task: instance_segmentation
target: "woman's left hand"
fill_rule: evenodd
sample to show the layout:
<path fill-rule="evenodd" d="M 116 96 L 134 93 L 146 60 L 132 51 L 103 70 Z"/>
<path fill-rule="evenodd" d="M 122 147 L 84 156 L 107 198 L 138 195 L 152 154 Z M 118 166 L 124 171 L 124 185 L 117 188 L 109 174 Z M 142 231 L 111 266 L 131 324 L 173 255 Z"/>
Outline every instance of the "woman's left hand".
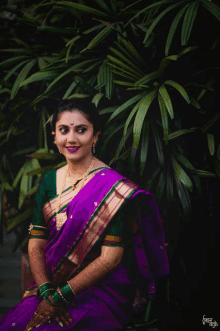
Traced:
<path fill-rule="evenodd" d="M 36 310 L 31 320 L 28 324 L 25 330 L 25 331 L 29 331 L 35 328 L 39 325 L 46 323 L 55 315 L 60 308 L 61 307 L 57 307 L 50 305 L 44 298 L 43 300 L 39 305 Z"/>

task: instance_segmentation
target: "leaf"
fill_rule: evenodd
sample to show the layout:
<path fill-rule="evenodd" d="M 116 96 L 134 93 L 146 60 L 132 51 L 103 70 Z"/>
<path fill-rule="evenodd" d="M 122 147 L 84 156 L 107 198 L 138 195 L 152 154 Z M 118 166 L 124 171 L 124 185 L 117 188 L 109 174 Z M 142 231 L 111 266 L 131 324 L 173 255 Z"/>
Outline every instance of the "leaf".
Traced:
<path fill-rule="evenodd" d="M 39 72 L 35 73 L 21 83 L 20 82 L 20 87 L 34 82 L 41 81 L 49 80 L 54 78 L 57 77 L 58 73 L 53 71 L 47 71 L 45 72 Z"/>
<path fill-rule="evenodd" d="M 136 86 L 140 84 L 147 84 L 145 83 L 149 82 L 154 79 L 159 77 L 159 72 L 158 70 L 156 71 L 146 75 L 136 82 L 135 82 L 134 86 Z"/>
<path fill-rule="evenodd" d="M 220 7 L 216 4 L 213 2 L 209 1 L 201 0 L 203 6 L 208 10 L 220 21 Z"/>
<path fill-rule="evenodd" d="M 201 130 L 203 133 L 207 131 L 213 124 L 214 126 L 214 123 L 220 119 L 220 111 L 218 111 L 201 129 Z"/>
<path fill-rule="evenodd" d="M 169 114 L 172 120 L 174 117 L 174 116 L 172 104 L 171 100 L 167 91 L 164 85 L 162 85 L 159 89 L 159 93 L 161 96 Z"/>
<path fill-rule="evenodd" d="M 174 55 L 166 57 L 163 59 L 162 60 L 160 64 L 160 68 L 159 69 L 160 75 L 162 75 L 164 71 L 172 60 L 176 61 L 178 59 L 178 55 Z"/>
<path fill-rule="evenodd" d="M 109 47 L 109 50 L 113 52 L 114 54 L 119 56 L 123 61 L 128 63 L 130 67 L 131 66 L 133 69 L 134 67 L 134 70 L 139 72 L 142 76 L 142 71 L 133 63 L 126 57 L 120 52 L 112 47 Z"/>
<path fill-rule="evenodd" d="M 131 68 L 131 67 L 126 65 L 125 63 L 110 55 L 107 55 L 107 58 L 111 61 L 117 64 L 122 68 L 124 68 L 127 72 L 131 72 L 133 75 L 137 77 L 137 78 L 141 76 L 142 75 L 136 72 L 138 71 Z"/>
<path fill-rule="evenodd" d="M 28 208 L 30 209 L 26 209 L 25 211 L 13 218 L 8 219 L 7 222 L 6 234 L 7 234 L 12 231 L 12 230 L 16 228 L 21 224 L 25 222 L 32 214 L 33 212 L 33 208 Z"/>
<path fill-rule="evenodd" d="M 173 87 L 179 91 L 179 92 L 187 102 L 189 105 L 190 101 L 190 100 L 186 91 L 181 85 L 173 81 L 169 80 L 168 80 L 163 83 L 166 84 L 167 84 Z"/>
<path fill-rule="evenodd" d="M 162 170 L 158 181 L 155 197 L 156 195 L 156 200 L 159 202 L 161 199 L 165 185 L 166 181 L 166 177 L 164 172 Z"/>
<path fill-rule="evenodd" d="M 48 26 L 44 25 L 45 26 L 38 26 L 37 29 L 39 31 L 45 32 L 45 31 L 50 33 L 54 33 L 58 34 L 59 33 L 63 35 L 66 34 L 73 34 L 73 29 L 64 28 L 60 28 L 52 26 Z"/>
<path fill-rule="evenodd" d="M 191 203 L 190 199 L 189 194 L 185 187 L 180 181 L 177 176 L 175 176 L 175 180 L 177 185 L 177 190 L 180 200 L 183 210 L 184 214 L 187 220 L 191 213 Z"/>
<path fill-rule="evenodd" d="M 111 107 L 105 108 L 101 110 L 99 110 L 99 114 L 102 115 L 107 113 L 111 113 L 115 111 L 118 107 L 116 105 L 115 107 Z"/>
<path fill-rule="evenodd" d="M 158 160 L 160 165 L 162 166 L 164 163 L 164 158 L 162 145 L 158 131 L 156 125 L 153 120 L 150 120 L 150 122 L 151 126 L 155 141 L 157 152 Z"/>
<path fill-rule="evenodd" d="M 92 102 L 93 103 L 94 103 L 96 107 L 97 107 L 100 100 L 104 95 L 105 94 L 99 93 L 98 93 L 93 97 Z"/>
<path fill-rule="evenodd" d="M 171 159 L 172 165 L 175 173 L 178 179 L 191 191 L 193 190 L 193 185 L 189 177 L 186 173 L 178 163 L 173 155 L 172 154 Z"/>
<path fill-rule="evenodd" d="M 13 100 L 17 93 L 20 87 L 20 85 L 24 80 L 28 74 L 29 72 L 36 63 L 38 61 L 35 59 L 31 61 L 24 66 L 18 76 L 13 86 L 11 93 L 10 100 Z"/>
<path fill-rule="evenodd" d="M 182 50 L 178 55 L 178 57 L 180 57 L 185 54 L 196 49 L 198 49 L 198 46 L 190 46 L 192 47 L 188 47 Z"/>
<path fill-rule="evenodd" d="M 194 170 L 190 170 L 192 173 L 201 177 L 216 177 L 216 175 L 210 172 L 202 170 L 198 170 L 196 169 Z"/>
<path fill-rule="evenodd" d="M 104 12 L 101 11 L 94 8 L 89 7 L 85 5 L 72 2 L 66 1 L 52 1 L 52 2 L 40 4 L 35 7 L 38 7 L 48 5 L 61 5 L 76 9 L 77 10 L 81 12 L 87 13 L 92 15 L 104 17 L 109 17 L 109 15 Z"/>
<path fill-rule="evenodd" d="M 38 65 L 40 70 L 42 70 L 47 64 L 44 59 L 43 57 L 39 57 L 38 60 Z"/>
<path fill-rule="evenodd" d="M 5 67 L 9 66 L 15 62 L 18 62 L 20 60 L 26 59 L 31 57 L 25 55 L 23 56 L 19 56 L 8 59 L 0 63 L 0 66 Z"/>
<path fill-rule="evenodd" d="M 167 200 L 172 203 L 173 203 L 174 199 L 174 191 L 173 193 L 174 186 L 173 179 L 173 175 L 170 170 L 169 172 L 168 170 L 167 175 Z"/>
<path fill-rule="evenodd" d="M 78 81 L 77 83 L 74 79 L 73 81 L 67 90 L 64 96 L 63 95 L 63 99 L 68 99 L 69 96 L 73 90 L 78 84 Z"/>
<path fill-rule="evenodd" d="M 139 145 L 139 142 L 142 128 L 145 117 L 149 108 L 155 97 L 156 93 L 156 89 L 151 92 L 147 94 L 147 96 L 143 98 L 142 102 L 140 103 L 139 108 L 136 115 L 134 122 L 133 133 L 133 145 L 135 149 L 137 149 Z"/>
<path fill-rule="evenodd" d="M 158 23 L 162 18 L 167 13 L 173 9 L 183 4 L 184 2 L 185 4 L 185 1 L 181 1 L 177 3 L 173 5 L 172 5 L 166 9 L 161 13 L 158 15 L 156 19 L 154 19 L 153 23 L 152 23 L 147 32 L 144 39 L 143 43 L 145 44 L 153 30 Z"/>
<path fill-rule="evenodd" d="M 107 124 L 114 118 L 118 115 L 123 111 L 132 105 L 136 102 L 140 100 L 146 93 L 141 93 L 143 94 L 139 94 L 135 96 L 128 100 L 116 109 L 114 112 L 110 117 L 107 122 Z"/>
<path fill-rule="evenodd" d="M 213 159 L 214 169 L 215 167 L 216 173 L 218 176 L 220 180 L 220 161 L 217 159 Z"/>
<path fill-rule="evenodd" d="M 134 81 L 138 80 L 137 79 L 137 75 L 127 71 L 128 70 L 126 70 L 122 68 L 112 64 L 113 63 L 107 63 L 108 66 L 109 64 L 109 66 L 117 69 L 118 70 L 111 69 L 113 73 L 117 73 L 115 74 L 120 75 Z"/>
<path fill-rule="evenodd" d="M 208 146 L 210 154 L 213 156 L 215 152 L 215 146 L 214 135 L 212 134 L 207 133 Z"/>
<path fill-rule="evenodd" d="M 140 158 L 140 173 L 142 177 L 144 170 L 146 162 L 148 150 L 149 142 L 149 122 L 145 120 L 143 124 L 142 137 L 141 147 Z"/>
<path fill-rule="evenodd" d="M 123 81 L 114 80 L 113 82 L 120 85 L 129 86 L 134 86 L 134 84 L 129 82 Z"/>
<path fill-rule="evenodd" d="M 184 134 L 191 133 L 189 132 L 193 132 L 195 131 L 194 127 L 193 129 L 182 129 L 174 132 L 168 135 L 168 140 L 170 140 L 178 137 Z"/>
<path fill-rule="evenodd" d="M 95 1 L 101 8 L 110 13 L 110 10 L 104 1 L 105 0 L 95 0 Z"/>
<path fill-rule="evenodd" d="M 164 134 L 164 138 L 166 146 L 168 143 L 168 119 L 167 110 L 164 102 L 163 99 L 159 93 L 158 95 L 158 99 L 161 113 L 162 123 Z"/>
<path fill-rule="evenodd" d="M 119 143 L 117 149 L 115 153 L 115 159 L 117 160 L 119 157 L 121 151 L 123 147 L 123 146 L 125 143 L 127 139 L 130 135 L 132 133 L 132 129 L 134 128 L 130 127 L 127 132 L 126 135 L 125 139 L 124 140 L 123 136 Z"/>
<path fill-rule="evenodd" d="M 190 98 L 190 104 L 197 108 L 197 109 L 201 109 L 201 107 L 199 103 L 198 103 L 196 99 L 195 100 L 192 96 L 188 97 Z"/>
<path fill-rule="evenodd" d="M 182 46 L 187 44 L 187 43 L 189 39 L 194 22 L 197 14 L 199 3 L 199 1 L 194 1 L 189 7 L 186 12 L 186 14 L 185 14 L 182 28 L 181 43 Z"/>
<path fill-rule="evenodd" d="M 124 126 L 123 135 L 124 143 L 125 145 L 125 140 L 127 129 L 130 123 L 130 122 L 137 111 L 142 101 L 142 98 L 134 107 L 127 118 L 127 119 Z"/>
<path fill-rule="evenodd" d="M 7 81 L 17 70 L 19 68 L 26 63 L 30 61 L 28 60 L 26 60 L 20 63 L 11 70 L 8 72 L 8 74 L 4 77 L 4 81 Z"/>
<path fill-rule="evenodd" d="M 109 66 L 106 65 L 105 67 L 107 79 L 106 77 L 106 83 L 105 87 L 106 97 L 110 100 L 112 96 L 114 86 L 113 81 L 113 75 L 112 71 Z"/>
<path fill-rule="evenodd" d="M 26 155 L 27 157 L 39 159 L 50 160 L 56 160 L 59 156 L 59 154 L 57 153 L 38 153 L 36 152 L 29 155 Z"/>
<path fill-rule="evenodd" d="M 108 26 L 107 26 L 103 28 L 104 29 L 100 31 L 90 42 L 87 47 L 80 51 L 80 53 L 84 52 L 85 50 L 94 48 L 96 46 L 111 32 L 112 32 L 112 28 Z"/>
<path fill-rule="evenodd" d="M 181 19 L 186 10 L 189 6 L 189 3 L 182 8 L 176 16 L 171 25 L 168 35 L 165 48 L 165 56 L 169 56 L 168 55 L 173 38 L 174 34 Z"/>
<path fill-rule="evenodd" d="M 22 166 L 13 182 L 12 187 L 13 191 L 17 186 L 17 185 L 23 174 L 24 174 L 27 167 L 29 163 L 29 160 L 26 160 L 25 164 Z"/>
<path fill-rule="evenodd" d="M 173 2 L 173 0 L 161 0 L 163 1 L 159 1 L 153 4 L 152 4 L 141 10 L 138 10 L 138 13 L 129 20 L 124 27 L 124 28 L 132 21 L 137 17 L 141 15 L 143 13 L 152 8 L 157 6 L 158 8 L 160 5 L 164 5 L 166 3 Z M 126 7 L 129 8 L 129 7 L 130 6 Z M 130 5 L 131 6 L 134 4 Z"/>
<path fill-rule="evenodd" d="M 68 99 L 81 98 L 85 98 L 91 96 L 87 94 L 82 94 L 76 93 L 68 97 Z"/>

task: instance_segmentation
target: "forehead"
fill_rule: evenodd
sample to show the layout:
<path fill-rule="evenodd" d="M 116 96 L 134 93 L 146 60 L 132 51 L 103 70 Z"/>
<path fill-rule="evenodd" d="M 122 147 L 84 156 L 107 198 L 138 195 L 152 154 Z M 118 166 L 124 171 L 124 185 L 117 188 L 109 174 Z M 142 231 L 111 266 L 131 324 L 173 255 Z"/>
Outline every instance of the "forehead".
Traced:
<path fill-rule="evenodd" d="M 65 111 L 59 114 L 57 120 L 57 124 L 71 125 L 70 124 L 70 123 L 74 123 L 74 125 L 84 124 L 88 126 L 90 126 L 92 125 L 88 120 L 84 114 L 78 110 L 73 110 L 75 111 Z"/>

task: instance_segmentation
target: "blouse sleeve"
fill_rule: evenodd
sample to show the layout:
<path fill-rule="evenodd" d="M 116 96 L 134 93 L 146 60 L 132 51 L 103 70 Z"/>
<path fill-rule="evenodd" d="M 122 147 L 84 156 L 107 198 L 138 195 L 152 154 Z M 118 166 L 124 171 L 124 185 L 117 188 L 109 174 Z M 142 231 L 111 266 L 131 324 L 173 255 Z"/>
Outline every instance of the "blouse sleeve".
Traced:
<path fill-rule="evenodd" d="M 44 239 L 48 239 L 49 235 L 49 230 L 43 215 L 42 208 L 42 207 L 45 202 L 45 175 L 44 175 L 35 197 L 34 207 L 32 219 L 32 222 L 29 229 L 30 239 L 33 238 Z"/>
<path fill-rule="evenodd" d="M 106 230 L 105 237 L 104 236 L 103 246 L 116 246 L 125 247 L 124 239 L 125 235 L 125 220 L 126 218 L 124 208 L 122 208 L 118 210 L 118 211 L 111 221 Z"/>

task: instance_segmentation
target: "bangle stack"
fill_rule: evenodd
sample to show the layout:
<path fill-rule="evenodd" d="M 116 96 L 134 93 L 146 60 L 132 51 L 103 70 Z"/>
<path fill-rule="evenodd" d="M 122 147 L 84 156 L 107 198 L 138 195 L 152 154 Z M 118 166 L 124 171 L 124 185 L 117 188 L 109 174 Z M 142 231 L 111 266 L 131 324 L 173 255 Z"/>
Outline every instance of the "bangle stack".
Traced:
<path fill-rule="evenodd" d="M 52 283 L 46 282 L 48 283 L 41 284 L 38 289 L 37 294 L 38 297 L 41 302 L 42 300 L 47 298 L 49 295 L 54 293 L 55 291 L 54 287 L 53 287 Z"/>
<path fill-rule="evenodd" d="M 55 303 L 59 305 L 60 304 L 71 305 L 73 300 L 76 296 L 73 292 L 71 287 L 70 286 L 66 281 L 62 286 L 57 288 L 57 291 L 54 292 L 51 297 Z"/>

